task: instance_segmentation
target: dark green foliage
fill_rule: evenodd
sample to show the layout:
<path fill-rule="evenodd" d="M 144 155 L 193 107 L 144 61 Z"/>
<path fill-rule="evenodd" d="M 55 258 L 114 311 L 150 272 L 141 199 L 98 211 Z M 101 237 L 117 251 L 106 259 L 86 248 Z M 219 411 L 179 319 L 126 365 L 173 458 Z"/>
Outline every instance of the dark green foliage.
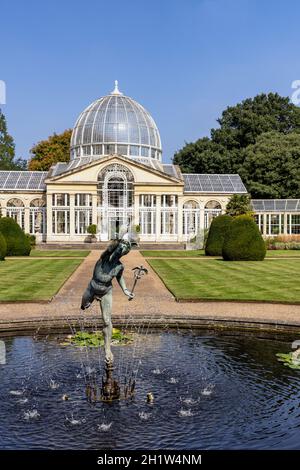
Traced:
<path fill-rule="evenodd" d="M 211 223 L 207 239 L 205 246 L 205 254 L 209 256 L 222 256 L 222 249 L 225 237 L 232 222 L 232 217 L 228 215 L 220 215 L 215 217 Z"/>
<path fill-rule="evenodd" d="M 87 233 L 91 234 L 92 235 L 96 235 L 97 231 L 97 226 L 96 224 L 92 224 L 88 226 L 87 229 Z"/>
<path fill-rule="evenodd" d="M 266 254 L 266 246 L 258 227 L 254 220 L 250 217 L 246 215 L 242 215 L 233 219 L 233 220 L 229 227 L 223 246 L 222 253 L 224 260 L 235 261 L 243 260 L 246 261 L 262 261 Z"/>
<path fill-rule="evenodd" d="M 233 195 L 232 195 L 227 204 L 226 209 L 226 214 L 230 215 L 230 216 L 234 217 L 252 212 L 252 208 L 250 204 L 250 196 L 246 194 L 235 194 Z"/>
<path fill-rule="evenodd" d="M 6 241 L 1 232 L 0 234 L 0 261 L 5 259 L 5 258 L 7 251 L 7 246 Z"/>
<path fill-rule="evenodd" d="M 243 166 L 239 169 L 239 173 L 247 187 L 248 191 L 256 198 L 298 198 L 300 193 L 300 133 L 293 132 L 285 135 L 275 132 L 269 132 L 258 137 L 256 143 L 247 147 L 244 152 L 244 161 Z"/>
<path fill-rule="evenodd" d="M 261 94 L 243 101 L 235 106 L 229 107 L 223 111 L 222 116 L 218 121 L 220 128 L 211 130 L 211 138 L 202 138 L 193 143 L 188 143 L 174 155 L 173 162 L 179 165 L 183 172 L 194 173 L 236 173 L 240 174 L 253 198 L 299 198 L 300 177 L 299 172 L 300 108 L 291 103 L 289 98 L 279 96 L 276 92 L 268 94 Z"/>
<path fill-rule="evenodd" d="M 33 234 L 26 233 L 26 236 L 29 241 L 29 242 L 31 246 L 31 247 L 35 247 L 36 243 L 36 236 Z"/>
<path fill-rule="evenodd" d="M 17 223 L 12 218 L 6 217 L 2 217 L 0 220 L 0 231 L 5 238 L 7 245 L 7 256 L 27 256 L 30 254 L 31 248 L 30 242 L 23 231 Z"/>
<path fill-rule="evenodd" d="M 13 138 L 8 134 L 6 120 L 4 115 L 0 110 L 0 170 L 25 170 L 27 166 L 27 161 L 20 158 L 15 160 L 15 146 Z"/>

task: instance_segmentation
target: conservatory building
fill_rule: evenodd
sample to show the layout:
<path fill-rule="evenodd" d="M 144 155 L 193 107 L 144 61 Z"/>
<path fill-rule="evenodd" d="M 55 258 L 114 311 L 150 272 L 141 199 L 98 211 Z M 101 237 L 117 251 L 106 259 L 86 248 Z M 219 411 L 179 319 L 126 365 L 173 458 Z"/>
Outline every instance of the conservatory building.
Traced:
<path fill-rule="evenodd" d="M 246 188 L 238 174 L 183 174 L 177 165 L 163 163 L 161 142 L 158 129 L 151 115 L 139 103 L 121 93 L 116 82 L 114 90 L 108 95 L 98 99 L 87 107 L 79 116 L 72 132 L 70 161 L 54 164 L 48 172 L 30 171 L 0 171 L 0 215 L 13 217 L 26 233 L 35 234 L 39 242 L 58 243 L 82 243 L 87 239 L 88 227 L 92 224 L 96 226 L 96 236 L 99 241 L 106 241 L 116 237 L 124 230 L 138 230 L 141 242 L 184 242 L 190 240 L 208 228 L 213 218 L 225 211 L 228 200 L 234 194 L 247 194 Z M 300 200 L 263 201 L 256 200 L 252 202 L 258 224 L 263 234 L 285 233 L 289 234 L 300 233 Z"/>

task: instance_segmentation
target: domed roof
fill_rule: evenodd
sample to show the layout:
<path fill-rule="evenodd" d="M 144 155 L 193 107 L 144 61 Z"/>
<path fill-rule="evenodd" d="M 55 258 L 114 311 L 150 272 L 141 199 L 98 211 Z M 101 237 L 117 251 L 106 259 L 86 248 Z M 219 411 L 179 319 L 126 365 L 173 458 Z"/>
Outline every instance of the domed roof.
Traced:
<path fill-rule="evenodd" d="M 123 95 L 118 88 L 118 83 L 116 80 L 115 88 L 111 94 L 100 98 L 88 106 L 80 115 L 74 127 L 71 139 L 71 159 L 89 156 L 95 157 L 95 158 L 111 154 L 118 154 L 130 157 L 145 157 L 154 158 L 160 161 L 162 152 L 159 131 L 151 115 L 146 111 L 144 107 L 131 98 Z"/>

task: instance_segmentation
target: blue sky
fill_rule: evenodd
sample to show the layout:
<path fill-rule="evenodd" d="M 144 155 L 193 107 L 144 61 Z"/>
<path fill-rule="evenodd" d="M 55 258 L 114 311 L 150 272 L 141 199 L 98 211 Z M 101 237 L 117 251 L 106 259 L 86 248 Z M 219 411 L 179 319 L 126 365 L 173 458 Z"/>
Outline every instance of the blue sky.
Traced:
<path fill-rule="evenodd" d="M 300 30 L 299 26 L 300 2 L 293 0 L 137 0 L 109 1 L 97 0 L 72 0 L 30 1 L 2 0 L 0 6 L 0 79 L 7 83 L 7 103 L 1 107 L 7 118 L 9 129 L 15 140 L 17 156 L 28 157 L 31 146 L 36 142 L 72 126 L 80 112 L 91 102 L 112 90 L 114 80 L 118 78 L 120 90 L 138 101 L 148 109 L 158 125 L 162 139 L 165 161 L 169 162 L 175 151 L 188 142 L 209 134 L 211 128 L 216 126 L 216 120 L 225 107 L 262 92 L 276 91 L 285 96 L 291 96 L 291 82 L 300 78 Z"/>

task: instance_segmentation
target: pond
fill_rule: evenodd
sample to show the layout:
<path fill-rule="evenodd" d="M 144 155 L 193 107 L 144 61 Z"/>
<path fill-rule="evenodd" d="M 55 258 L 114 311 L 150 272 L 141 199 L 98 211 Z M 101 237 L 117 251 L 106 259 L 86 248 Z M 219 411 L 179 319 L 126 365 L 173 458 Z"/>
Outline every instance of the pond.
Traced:
<path fill-rule="evenodd" d="M 101 384 L 104 358 L 102 348 L 80 348 L 76 346 L 62 346 L 58 337 L 17 337 L 3 338 L 6 348 L 6 363 L 0 366 L 0 398 L 1 402 L 0 449 L 248 449 L 300 449 L 300 371 L 287 368 L 277 360 L 276 352 L 290 352 L 291 343 L 246 336 L 222 335 L 212 332 L 168 331 L 134 332 L 134 340 L 132 344 L 114 347 L 115 363 L 115 376 L 120 382 L 130 376 L 136 379 L 135 395 L 132 399 L 116 401 L 111 404 L 101 402 L 91 402 L 87 399 L 86 388 L 91 376 Z M 149 403 L 146 399 L 150 391 L 155 399 Z"/>

